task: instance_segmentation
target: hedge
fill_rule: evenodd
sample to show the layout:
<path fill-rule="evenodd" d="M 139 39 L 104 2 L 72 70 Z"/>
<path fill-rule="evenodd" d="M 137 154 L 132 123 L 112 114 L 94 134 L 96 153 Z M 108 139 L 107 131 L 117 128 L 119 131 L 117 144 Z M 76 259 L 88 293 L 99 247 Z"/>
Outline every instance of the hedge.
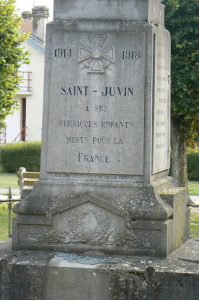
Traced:
<path fill-rule="evenodd" d="M 188 178 L 190 180 L 199 181 L 199 149 L 197 150 L 190 150 L 187 155 L 187 156 Z"/>
<path fill-rule="evenodd" d="M 11 144 L 7 144 L 0 147 L 0 162 L 1 168 L 3 172 L 16 173 L 19 169 L 21 167 L 25 167 L 27 171 L 39 171 L 40 169 L 40 161 L 41 143 L 39 142 L 21 142 L 23 143 Z"/>
<path fill-rule="evenodd" d="M 20 167 L 25 167 L 29 171 L 40 171 L 40 158 L 41 142 L 23 142 L 25 143 L 11 144 L 4 145 L 0 147 L 0 163 L 1 167 L 4 172 L 16 173 Z M 199 181 L 199 150 L 189 150 L 187 155 L 188 171 L 188 179 L 191 180 Z"/>

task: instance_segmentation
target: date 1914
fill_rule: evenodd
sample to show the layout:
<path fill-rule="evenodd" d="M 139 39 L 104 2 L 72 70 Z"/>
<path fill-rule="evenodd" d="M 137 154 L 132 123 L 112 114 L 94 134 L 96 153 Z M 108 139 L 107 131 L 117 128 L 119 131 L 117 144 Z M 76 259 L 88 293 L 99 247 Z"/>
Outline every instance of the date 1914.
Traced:
<path fill-rule="evenodd" d="M 58 48 L 56 49 L 54 49 L 54 57 L 57 58 L 70 58 L 72 55 L 72 49 Z"/>

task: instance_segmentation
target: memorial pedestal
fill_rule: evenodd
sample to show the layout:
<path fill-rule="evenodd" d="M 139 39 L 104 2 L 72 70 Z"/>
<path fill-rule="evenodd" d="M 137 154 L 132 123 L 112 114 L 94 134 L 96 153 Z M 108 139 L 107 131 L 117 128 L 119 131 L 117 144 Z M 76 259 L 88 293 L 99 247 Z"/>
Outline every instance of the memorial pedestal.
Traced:
<path fill-rule="evenodd" d="M 61 251 L 82 253 L 92 253 L 134 255 L 145 255 L 166 256 L 180 245 L 184 239 L 185 225 L 185 213 L 184 188 L 167 189 L 171 181 L 162 180 L 154 186 L 150 185 L 134 184 L 125 185 L 111 184 L 88 184 L 83 183 L 73 184 L 69 184 L 66 182 L 40 181 L 35 187 L 32 193 L 29 197 L 16 208 L 18 215 L 15 221 L 13 236 L 13 245 L 14 249 L 27 249 Z"/>

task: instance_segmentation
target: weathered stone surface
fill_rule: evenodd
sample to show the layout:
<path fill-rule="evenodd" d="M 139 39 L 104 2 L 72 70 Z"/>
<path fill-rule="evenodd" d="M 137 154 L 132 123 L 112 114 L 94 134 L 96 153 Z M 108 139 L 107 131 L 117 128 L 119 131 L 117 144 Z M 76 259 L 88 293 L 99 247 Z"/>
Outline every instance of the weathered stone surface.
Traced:
<path fill-rule="evenodd" d="M 82 174 L 82 181 L 88 177 L 91 181 L 93 176 L 110 176 L 115 175 L 118 181 L 151 182 L 158 176 L 164 178 L 168 173 L 169 151 L 169 112 L 170 102 L 169 95 L 170 87 L 167 80 L 167 86 L 163 87 L 159 79 L 164 80 L 169 79 L 170 63 L 169 59 L 162 63 L 169 55 L 169 35 L 164 28 L 159 29 L 148 24 L 131 24 L 116 22 L 110 22 L 95 21 L 91 23 L 76 21 L 76 23 L 66 23 L 62 22 L 49 25 L 47 38 L 45 94 L 43 132 L 43 147 L 41 165 L 41 178 L 65 178 L 77 180 Z M 166 48 L 164 57 L 157 60 L 155 69 L 153 60 L 154 34 L 156 37 L 155 42 L 162 47 L 155 56 L 160 57 L 162 48 Z M 155 72 L 156 85 L 154 92 L 153 73 Z M 152 97 L 153 92 L 155 96 L 155 103 Z M 152 136 L 154 141 L 151 148 Z M 100 30 L 101 25 L 106 26 Z M 153 163 L 153 170 L 150 169 Z"/>
<path fill-rule="evenodd" d="M 166 256 L 184 241 L 185 223 L 184 195 L 178 191 L 173 197 L 169 193 L 161 197 L 164 190 L 172 187 L 172 180 L 168 177 L 169 165 L 170 91 L 170 37 L 164 26 L 164 7 L 159 0 L 127 0 L 123 1 L 103 0 L 77 0 L 69 1 L 55 0 L 54 20 L 47 28 L 43 130 L 40 180 L 34 187 L 32 193 L 14 208 L 17 216 L 14 222 L 13 237 L 13 249 L 43 249 L 71 252 L 94 252 L 130 255 L 134 254 Z"/>
<path fill-rule="evenodd" d="M 76 32 L 53 27 L 52 32 L 51 54 L 49 60 L 51 79 L 49 83 L 49 110 L 47 144 L 47 173 L 122 174 L 143 175 L 144 171 L 144 104 L 145 82 L 145 33 L 142 28 L 137 32 L 110 33 Z"/>
<path fill-rule="evenodd" d="M 187 228 L 186 225 L 189 221 L 189 216 L 186 215 L 186 205 L 184 200 L 185 198 L 185 189 L 183 188 L 172 188 L 161 192 L 160 196 L 169 204 L 173 207 L 173 221 L 174 223 L 172 237 L 173 235 L 173 244 L 174 242 L 173 248 L 177 248 L 181 245 L 185 238 L 186 236 L 186 240 L 189 236 L 189 224 Z"/>
<path fill-rule="evenodd" d="M 154 121 L 153 144 L 153 174 L 163 171 L 168 169 L 170 165 L 170 74 L 170 58 L 171 54 L 170 37 L 169 33 L 160 27 L 155 37 L 155 62 L 154 95 Z"/>
<path fill-rule="evenodd" d="M 11 252 L 10 246 L 0 244 L 0 300 L 51 300 L 58 299 L 77 300 L 81 299 L 86 300 L 105 300 L 138 299 L 155 300 L 159 299 L 164 300 L 174 300 L 185 299 L 194 300 L 198 299 L 199 289 L 199 271 L 198 266 L 199 240 L 188 240 L 181 248 L 174 252 L 166 259 L 161 259 L 137 256 L 131 257 L 118 257 L 82 256 L 73 254 L 25 251 L 15 251 Z"/>
<path fill-rule="evenodd" d="M 157 0 L 151 0 L 149 3 L 149 11 L 148 9 L 149 20 L 150 22 L 157 25 L 157 24 L 164 25 L 164 6 L 161 2 L 160 4 L 161 1 Z"/>
<path fill-rule="evenodd" d="M 116 19 L 123 20 L 146 21 L 156 24 L 160 24 L 164 25 L 164 6 L 160 0 L 125 0 L 121 1 L 109 0 L 55 0 L 54 3 L 54 16 L 55 20 L 63 20 L 86 19 L 91 20 L 95 19 L 112 20 Z"/>
<path fill-rule="evenodd" d="M 161 197 L 157 197 L 158 188 L 134 184 L 128 187 L 125 184 L 123 187 L 115 185 L 96 185 L 94 192 L 91 184 L 78 184 L 78 190 L 76 185 L 63 183 L 51 184 L 40 181 L 36 186 L 30 196 L 30 200 L 16 206 L 14 211 L 18 213 L 15 223 L 13 237 L 13 246 L 18 249 L 43 249 L 80 252 L 99 251 L 103 253 L 144 254 L 150 253 L 152 255 L 165 256 L 175 249 L 181 244 L 184 234 L 185 213 L 184 196 L 184 189 L 171 189 L 165 190 L 169 183 L 162 182 L 162 192 Z M 150 206 L 147 204 L 150 198 Z"/>

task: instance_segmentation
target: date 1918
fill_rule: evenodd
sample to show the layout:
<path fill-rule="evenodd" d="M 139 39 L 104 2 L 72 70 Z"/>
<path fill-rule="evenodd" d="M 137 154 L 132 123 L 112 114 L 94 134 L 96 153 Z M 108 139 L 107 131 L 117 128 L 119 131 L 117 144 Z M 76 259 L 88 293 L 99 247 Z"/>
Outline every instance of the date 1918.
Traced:
<path fill-rule="evenodd" d="M 127 60 L 140 60 L 141 58 L 141 51 L 137 50 L 136 51 L 132 50 L 123 50 L 122 53 L 122 59 Z"/>

